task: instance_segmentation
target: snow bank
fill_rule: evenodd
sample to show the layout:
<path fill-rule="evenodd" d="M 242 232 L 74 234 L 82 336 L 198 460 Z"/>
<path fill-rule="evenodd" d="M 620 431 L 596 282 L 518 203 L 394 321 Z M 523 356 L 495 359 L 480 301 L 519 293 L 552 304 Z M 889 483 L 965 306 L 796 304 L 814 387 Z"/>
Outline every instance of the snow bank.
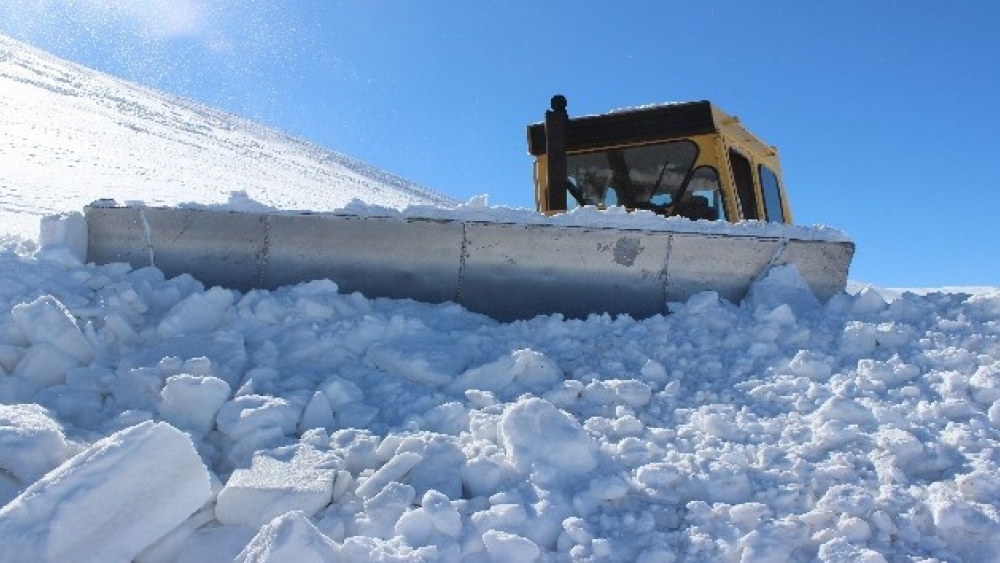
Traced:
<path fill-rule="evenodd" d="M 330 281 L 244 294 L 203 286 L 186 276 L 166 280 L 157 270 L 81 264 L 62 254 L 21 249 L 0 252 L 0 460 L 0 541 L 11 558 L 134 560 L 144 563 L 189 563 L 210 560 L 269 561 L 808 561 L 991 560 L 1000 549 L 1000 289 L 968 294 L 902 294 L 889 301 L 873 290 L 836 296 L 824 305 L 809 299 L 790 268 L 774 268 L 742 304 L 728 303 L 709 291 L 672 306 L 670 315 L 642 320 L 595 315 L 580 321 L 553 316 L 503 324 L 457 307 L 346 296 Z"/>

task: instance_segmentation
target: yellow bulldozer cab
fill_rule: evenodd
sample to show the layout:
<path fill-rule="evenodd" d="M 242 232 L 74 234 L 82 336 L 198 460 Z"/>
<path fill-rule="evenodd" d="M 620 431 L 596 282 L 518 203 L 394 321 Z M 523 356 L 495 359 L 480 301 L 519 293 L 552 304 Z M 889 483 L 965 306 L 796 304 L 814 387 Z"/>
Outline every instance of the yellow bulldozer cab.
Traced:
<path fill-rule="evenodd" d="M 550 214 L 585 205 L 601 207 L 623 206 L 629 209 L 646 209 L 665 216 L 681 216 L 694 219 L 738 221 L 751 219 L 792 224 L 792 214 L 785 194 L 777 151 L 746 130 L 736 117 L 728 115 L 707 101 L 652 106 L 600 115 L 567 119 L 564 123 L 566 180 L 565 187 L 550 188 L 546 124 L 540 123 L 528 126 L 529 153 L 535 157 L 534 174 L 537 211 Z"/>

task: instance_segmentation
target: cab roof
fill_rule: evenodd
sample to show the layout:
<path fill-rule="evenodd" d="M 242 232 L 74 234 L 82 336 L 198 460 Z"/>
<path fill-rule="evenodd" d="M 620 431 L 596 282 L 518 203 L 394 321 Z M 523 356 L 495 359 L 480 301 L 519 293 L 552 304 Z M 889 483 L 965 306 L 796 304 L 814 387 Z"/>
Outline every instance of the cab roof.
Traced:
<path fill-rule="evenodd" d="M 566 128 L 566 152 L 576 152 L 600 149 L 615 146 L 626 146 L 723 131 L 724 119 L 732 119 L 709 102 L 699 101 L 659 105 L 619 111 L 600 115 L 575 117 L 568 120 Z M 544 122 L 528 125 L 527 132 L 529 153 L 534 156 L 546 155 L 546 139 Z"/>

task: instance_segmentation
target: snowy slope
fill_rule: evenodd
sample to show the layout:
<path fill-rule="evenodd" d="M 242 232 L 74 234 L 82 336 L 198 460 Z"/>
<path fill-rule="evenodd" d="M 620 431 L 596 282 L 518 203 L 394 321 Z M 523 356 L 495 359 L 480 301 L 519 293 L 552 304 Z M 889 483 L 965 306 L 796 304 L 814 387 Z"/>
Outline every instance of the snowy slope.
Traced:
<path fill-rule="evenodd" d="M 363 561 L 734 561 L 997 561 L 1000 553 L 1000 288 L 981 288 L 974 293 L 899 293 L 890 302 L 869 288 L 816 304 L 784 269 L 735 305 L 706 292 L 673 307 L 672 315 L 639 321 L 601 316 L 569 322 L 555 315 L 505 325 L 450 305 L 367 299 L 326 281 L 246 294 L 203 286 L 186 275 L 166 280 L 158 270 L 81 264 L 65 249 L 6 238 L 0 232 L 0 559 L 18 561 L 138 561 L 144 563 Z M 90 161 L 104 157 L 59 136 L 91 121 L 90 139 L 113 138 L 123 130 L 101 96 L 37 94 L 51 101 L 34 127 L 50 128 L 57 144 L 32 135 L 35 158 L 63 171 L 49 180 L 60 186 L 107 172 L 131 198 L 208 202 L 230 196 L 200 184 L 170 182 L 151 156 L 142 167 L 104 168 Z M 44 166 L 29 174 L 4 151 L 4 210 L 28 217 L 76 208 L 39 189 Z M 7 41 L 0 69 L 56 87 L 51 69 L 65 64 Z M 172 125 L 210 112 L 145 91 L 143 100 L 157 100 L 159 129 L 189 141 L 226 138 L 220 124 L 205 138 Z M 315 201 L 283 184 L 243 188 L 257 202 L 315 208 Z M 378 185 L 379 173 L 330 164 L 346 185 Z M 240 187 L 245 175 L 209 158 L 201 166 Z M 368 193 L 377 204 L 398 205 L 401 192 L 396 189 Z M 79 83 L 119 85 L 109 78 L 74 68 Z M 170 163 L 184 146 L 174 143 L 160 156 Z M 6 85 L 23 82 L 4 78 L 0 101 L 11 103 Z M 271 154 L 287 157 L 302 154 L 282 147 Z"/>
<path fill-rule="evenodd" d="M 38 214 L 76 210 L 98 198 L 145 201 L 150 204 L 175 204 L 179 194 L 203 204 L 229 202 L 232 192 L 244 192 L 251 199 L 271 207 L 320 211 L 341 208 L 353 199 L 398 208 L 413 204 L 453 204 L 451 199 L 347 157 L 340 155 L 228 114 L 126 82 L 62 60 L 0 35 L 0 224 L 36 236 Z"/>

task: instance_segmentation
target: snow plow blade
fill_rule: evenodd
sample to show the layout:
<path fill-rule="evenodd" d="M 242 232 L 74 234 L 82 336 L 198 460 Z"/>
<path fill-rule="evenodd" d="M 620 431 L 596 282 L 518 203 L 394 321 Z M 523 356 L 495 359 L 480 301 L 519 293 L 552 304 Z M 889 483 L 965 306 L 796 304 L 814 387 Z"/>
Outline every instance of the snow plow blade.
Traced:
<path fill-rule="evenodd" d="M 125 262 L 136 268 L 155 265 L 169 277 L 187 273 L 207 285 L 243 290 L 268 289 L 318 279 L 332 279 L 343 292 L 359 292 L 368 297 L 405 298 L 434 303 L 453 301 L 503 322 L 554 313 L 578 319 L 593 313 L 627 314 L 640 319 L 667 312 L 667 303 L 681 301 L 708 289 L 731 301 L 740 302 L 755 279 L 772 266 L 791 263 L 816 296 L 823 302 L 844 289 L 855 246 L 851 241 L 738 234 L 511 223 L 458 219 L 297 213 L 255 213 L 199 209 L 90 206 L 85 211 L 88 233 L 87 261 L 100 264 Z"/>

